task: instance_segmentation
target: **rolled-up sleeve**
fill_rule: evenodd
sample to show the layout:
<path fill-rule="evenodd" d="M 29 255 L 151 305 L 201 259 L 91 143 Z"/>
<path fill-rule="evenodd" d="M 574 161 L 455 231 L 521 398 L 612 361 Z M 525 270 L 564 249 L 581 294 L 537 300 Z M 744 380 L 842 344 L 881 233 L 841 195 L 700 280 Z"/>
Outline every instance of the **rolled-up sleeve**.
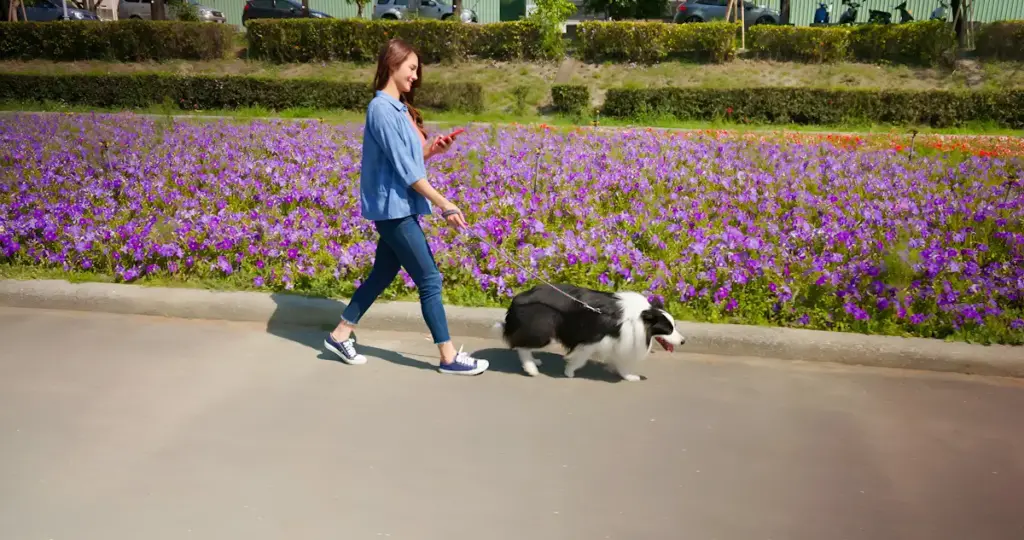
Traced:
<path fill-rule="evenodd" d="M 410 126 L 401 124 L 410 122 L 402 112 L 395 109 L 388 103 L 378 102 L 372 104 L 367 115 L 367 131 L 376 141 L 389 162 L 394 168 L 398 177 L 408 186 L 426 177 L 426 172 L 424 162 L 423 149 L 418 140 L 412 136 Z"/>

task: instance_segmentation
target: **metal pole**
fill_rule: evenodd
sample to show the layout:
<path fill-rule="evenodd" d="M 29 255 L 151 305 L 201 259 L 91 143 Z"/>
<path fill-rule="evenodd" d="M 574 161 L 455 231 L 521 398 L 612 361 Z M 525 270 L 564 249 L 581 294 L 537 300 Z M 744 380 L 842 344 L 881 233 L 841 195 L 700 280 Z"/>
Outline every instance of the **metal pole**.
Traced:
<path fill-rule="evenodd" d="M 62 0 L 63 14 L 63 18 L 64 20 L 68 20 L 67 4 L 67 0 Z"/>
<path fill-rule="evenodd" d="M 744 0 L 737 0 L 741 18 L 741 50 L 745 51 L 745 4 Z"/>

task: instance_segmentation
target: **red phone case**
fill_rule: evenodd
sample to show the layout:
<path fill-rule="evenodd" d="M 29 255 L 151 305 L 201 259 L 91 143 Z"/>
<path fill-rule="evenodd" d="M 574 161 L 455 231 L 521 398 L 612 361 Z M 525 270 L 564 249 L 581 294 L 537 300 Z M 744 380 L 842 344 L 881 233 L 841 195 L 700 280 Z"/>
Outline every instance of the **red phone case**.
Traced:
<path fill-rule="evenodd" d="M 451 133 L 446 136 L 449 140 L 454 141 L 454 138 L 458 135 L 464 132 L 464 129 L 460 128 L 458 128 Z M 437 143 L 436 139 L 432 147 L 436 147 Z"/>

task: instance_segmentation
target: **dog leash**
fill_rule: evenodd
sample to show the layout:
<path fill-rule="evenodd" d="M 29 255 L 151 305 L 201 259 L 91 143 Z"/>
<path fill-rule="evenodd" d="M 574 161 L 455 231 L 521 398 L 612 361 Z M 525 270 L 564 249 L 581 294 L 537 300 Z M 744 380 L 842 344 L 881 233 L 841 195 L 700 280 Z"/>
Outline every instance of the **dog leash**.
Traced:
<path fill-rule="evenodd" d="M 599 314 L 603 314 L 600 310 L 573 296 L 563 291 L 558 287 L 541 277 L 530 269 L 520 264 L 509 256 L 504 250 L 488 242 L 478 235 L 472 235 L 477 241 L 486 245 L 493 250 L 497 252 L 514 265 L 521 270 L 549 286 L 564 296 L 580 304 L 589 310 Z M 449 210 L 442 213 L 442 217 L 446 218 L 457 213 L 462 214 L 457 210 Z"/>

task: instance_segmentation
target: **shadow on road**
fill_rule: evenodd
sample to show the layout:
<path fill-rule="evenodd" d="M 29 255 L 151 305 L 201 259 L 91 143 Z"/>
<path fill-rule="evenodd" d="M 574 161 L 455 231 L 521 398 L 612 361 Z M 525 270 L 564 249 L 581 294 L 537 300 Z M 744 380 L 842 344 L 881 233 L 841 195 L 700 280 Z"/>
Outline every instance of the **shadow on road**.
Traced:
<path fill-rule="evenodd" d="M 333 329 L 336 325 L 319 323 L 324 320 L 338 320 L 346 307 L 345 303 L 334 299 L 316 298 L 312 308 L 306 298 L 304 303 L 296 302 L 303 297 L 291 294 L 273 293 L 271 297 L 276 305 L 274 312 L 268 321 L 266 329 L 267 333 L 305 346 L 318 352 L 317 358 L 321 360 L 338 361 L 334 355 L 324 349 L 323 342 L 325 335 Z M 357 330 L 354 334 L 360 353 L 401 366 L 434 371 L 437 367 L 435 359 L 425 360 L 411 357 L 422 355 L 417 353 L 382 349 L 359 339 Z M 491 366 L 489 371 L 514 375 L 526 376 L 515 351 L 500 347 L 476 350 L 466 349 L 475 357 L 489 361 Z M 561 354 L 542 351 L 533 354 L 543 364 L 538 368 L 543 376 L 563 378 L 565 362 Z M 576 378 L 613 382 L 620 380 L 617 375 L 606 370 L 602 365 L 591 362 L 576 372 Z M 459 337 L 454 335 L 457 347 Z"/>
<path fill-rule="evenodd" d="M 325 335 L 334 329 L 335 325 L 314 323 L 315 320 L 323 320 L 322 313 L 329 312 L 333 318 L 340 319 L 341 314 L 347 306 L 344 302 L 325 298 L 317 298 L 316 315 L 308 313 L 309 324 L 295 323 L 297 318 L 292 305 L 295 295 L 275 293 L 270 295 L 277 306 L 267 324 L 266 330 L 269 334 L 304 345 L 319 352 L 316 359 L 332 361 L 339 361 L 336 356 L 324 349 L 323 342 Z M 398 352 L 382 349 L 360 341 L 357 330 L 354 335 L 361 353 L 399 365 L 413 368 L 433 370 L 437 368 L 426 361 L 411 358 Z M 302 320 L 301 315 L 298 320 Z"/>
<path fill-rule="evenodd" d="M 505 348 L 487 348 L 471 352 L 473 356 L 480 359 L 488 360 L 491 366 L 489 371 L 523 376 L 528 377 L 523 370 L 517 354 L 513 351 Z M 542 362 L 538 369 L 541 376 L 564 378 L 565 361 L 563 355 L 545 351 L 533 352 L 533 357 Z M 607 370 L 601 363 L 589 362 L 584 366 L 575 372 L 575 378 L 611 382 L 617 382 L 622 379 L 616 374 Z"/>

